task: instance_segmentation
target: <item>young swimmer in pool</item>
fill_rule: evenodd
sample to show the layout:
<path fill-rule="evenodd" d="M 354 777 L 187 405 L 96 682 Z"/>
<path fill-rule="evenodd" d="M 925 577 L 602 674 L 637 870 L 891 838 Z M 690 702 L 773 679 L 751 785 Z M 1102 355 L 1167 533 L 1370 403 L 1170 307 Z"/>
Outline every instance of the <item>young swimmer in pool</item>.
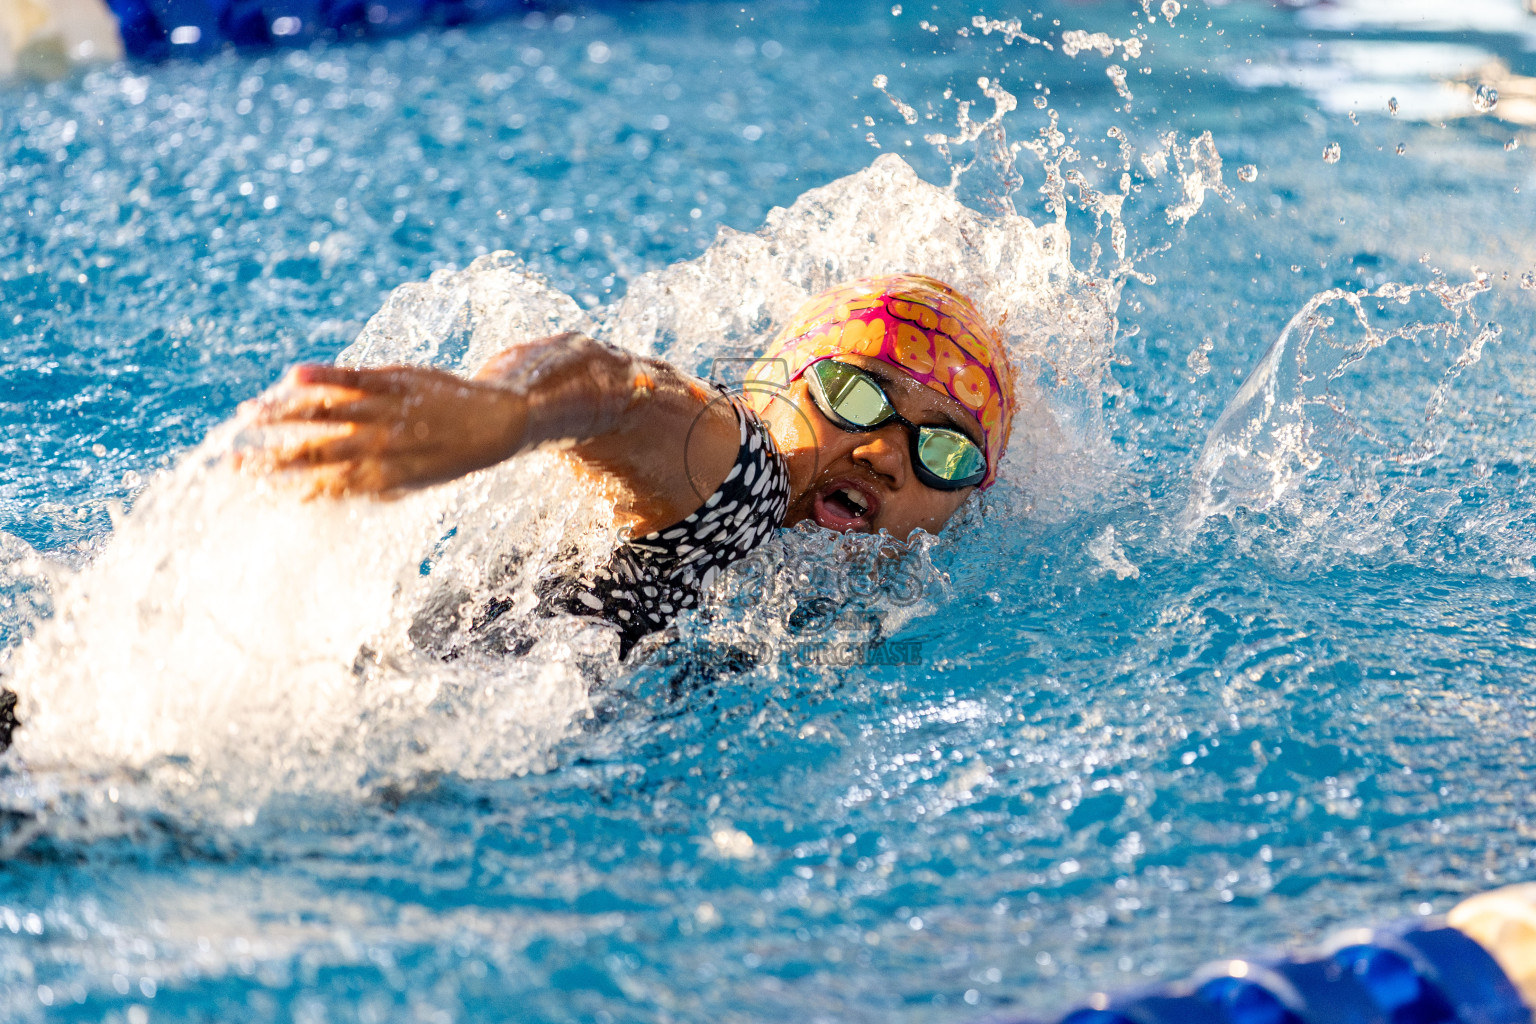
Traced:
<path fill-rule="evenodd" d="M 320 423 L 330 426 L 243 457 L 245 464 L 267 471 L 297 471 L 310 495 L 387 495 L 451 480 L 549 442 L 565 442 L 567 456 L 606 484 L 630 539 L 588 578 L 567 581 L 546 599 L 551 609 L 604 618 L 619 627 L 622 653 L 697 602 L 723 568 L 762 544 L 778 528 L 808 520 L 839 532 L 885 532 L 904 541 L 916 530 L 938 532 L 973 491 L 991 486 L 1004 451 L 1014 408 L 1013 372 L 1000 338 L 965 297 L 932 277 L 899 275 L 856 280 L 809 300 L 749 372 L 743 394 L 728 394 L 659 360 L 645 359 L 571 333 L 519 345 L 492 358 L 470 381 L 430 367 L 359 369 L 303 365 L 243 411 L 258 426 Z"/>

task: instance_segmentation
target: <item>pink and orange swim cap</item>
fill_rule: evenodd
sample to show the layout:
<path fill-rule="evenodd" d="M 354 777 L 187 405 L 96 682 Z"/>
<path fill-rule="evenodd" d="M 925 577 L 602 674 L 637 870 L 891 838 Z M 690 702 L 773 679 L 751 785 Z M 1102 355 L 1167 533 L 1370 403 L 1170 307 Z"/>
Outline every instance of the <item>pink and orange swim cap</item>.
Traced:
<path fill-rule="evenodd" d="M 846 353 L 870 356 L 896 367 L 937 392 L 953 398 L 974 415 L 982 430 L 988 472 L 979 486 L 983 490 L 993 483 L 1006 447 L 1015 406 L 1014 373 L 1001 339 L 964 295 L 936 279 L 911 273 L 859 279 L 840 285 L 807 301 L 748 372 L 749 390 L 788 386 L 816 362 Z"/>

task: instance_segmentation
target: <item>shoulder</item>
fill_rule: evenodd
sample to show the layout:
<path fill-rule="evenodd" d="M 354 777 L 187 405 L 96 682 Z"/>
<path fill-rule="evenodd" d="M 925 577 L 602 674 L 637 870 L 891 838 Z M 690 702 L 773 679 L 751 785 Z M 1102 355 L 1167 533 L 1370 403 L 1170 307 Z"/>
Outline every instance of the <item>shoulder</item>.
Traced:
<path fill-rule="evenodd" d="M 727 397 L 737 421 L 736 459 L 719 488 L 706 505 L 735 507 L 743 510 L 754 520 L 771 520 L 773 526 L 780 525 L 788 502 L 789 484 L 787 465 L 766 425 L 743 395 L 732 393 Z"/>

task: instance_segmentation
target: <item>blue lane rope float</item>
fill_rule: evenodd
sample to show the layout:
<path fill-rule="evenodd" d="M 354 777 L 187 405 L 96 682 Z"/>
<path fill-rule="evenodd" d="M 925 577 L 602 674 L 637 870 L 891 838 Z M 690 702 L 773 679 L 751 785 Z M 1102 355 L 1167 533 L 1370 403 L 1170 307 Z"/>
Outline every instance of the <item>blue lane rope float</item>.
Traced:
<path fill-rule="evenodd" d="M 446 26 L 485 21 L 544 6 L 529 0 L 105 0 L 117 21 L 124 50 L 130 57 L 156 61 L 177 55 L 200 56 L 228 45 L 244 48 L 307 45 L 316 40 L 336 40 L 394 35 L 427 25 Z"/>
<path fill-rule="evenodd" d="M 1182 981 L 1118 997 L 1101 996 L 1058 1019 L 1058 1024 L 1531 1024 L 1533 1018 L 1519 991 L 1493 956 L 1471 937 L 1440 919 L 1344 933 L 1310 955 L 1278 960 L 1224 960 L 1212 964 Z"/>

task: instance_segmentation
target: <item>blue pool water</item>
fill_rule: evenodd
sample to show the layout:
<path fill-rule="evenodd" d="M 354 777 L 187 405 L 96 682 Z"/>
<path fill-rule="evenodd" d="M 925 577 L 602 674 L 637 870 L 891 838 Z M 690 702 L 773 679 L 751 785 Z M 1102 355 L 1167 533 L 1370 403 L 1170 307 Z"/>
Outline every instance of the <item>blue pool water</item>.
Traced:
<path fill-rule="evenodd" d="M 1183 974 L 1210 957 L 1315 940 L 1340 924 L 1444 912 L 1463 895 L 1533 875 L 1533 15 L 1518 0 L 1465 1 L 1441 21 L 1368 0 L 1300 8 L 1186 3 L 1172 19 L 1131 2 L 1019 6 L 795 1 L 602 5 L 387 41 L 91 69 L 52 83 L 0 85 L 0 637 L 23 699 L 18 750 L 0 761 L 0 1017 L 19 1021 L 969 1021 L 1049 1012 L 1097 991 Z M 508 466 L 487 480 L 386 508 L 300 508 L 222 476 L 210 457 L 236 404 L 294 361 L 350 355 L 452 364 L 492 342 L 496 323 L 583 325 L 707 369 L 711 357 L 747 354 L 791 296 L 775 283 L 922 258 L 1006 286 L 1020 360 L 1041 395 L 1003 485 L 935 543 L 872 582 L 858 545 L 799 533 L 731 579 L 677 645 L 640 664 L 620 666 L 597 632 L 567 628 L 522 660 L 482 652 L 444 663 L 433 651 L 457 610 L 516 585 L 492 572 L 517 560 L 601 542 L 545 462 Z M 997 134 L 940 148 L 924 138 L 957 131 L 958 101 L 982 121 L 997 85 L 1006 144 L 1042 141 L 1047 161 L 1116 196 L 1128 234 L 1122 293 L 1112 251 L 1114 218 L 1083 211 L 1075 183 L 1053 253 L 1010 206 L 1036 223 L 1054 222 L 1040 158 L 1001 158 Z M 916 664 L 820 664 L 877 632 Z M 1197 140 L 1210 131 L 1222 179 L 1185 223 L 1169 215 L 1213 167 Z M 1111 54 L 1066 53 L 1063 32 L 1106 32 Z M 1491 110 L 1474 105 L 1478 85 L 1500 94 Z"/>

